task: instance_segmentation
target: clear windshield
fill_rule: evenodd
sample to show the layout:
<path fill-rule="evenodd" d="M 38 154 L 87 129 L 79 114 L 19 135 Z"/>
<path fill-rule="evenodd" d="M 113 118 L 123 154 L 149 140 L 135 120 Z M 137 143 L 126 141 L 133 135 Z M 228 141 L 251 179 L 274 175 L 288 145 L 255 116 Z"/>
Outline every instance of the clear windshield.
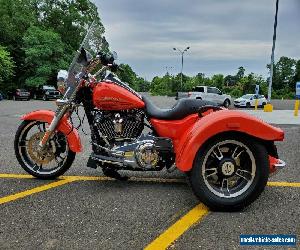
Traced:
<path fill-rule="evenodd" d="M 89 62 L 93 58 L 92 54 L 97 55 L 95 54 L 101 50 L 102 39 L 101 36 L 102 32 L 99 31 L 98 26 L 93 23 L 88 30 L 80 46 L 73 59 L 68 71 L 68 76 L 66 80 L 66 84 L 67 90 L 64 96 L 64 99 L 69 99 L 72 95 L 76 89 L 82 78 L 86 73 L 86 68 Z"/>

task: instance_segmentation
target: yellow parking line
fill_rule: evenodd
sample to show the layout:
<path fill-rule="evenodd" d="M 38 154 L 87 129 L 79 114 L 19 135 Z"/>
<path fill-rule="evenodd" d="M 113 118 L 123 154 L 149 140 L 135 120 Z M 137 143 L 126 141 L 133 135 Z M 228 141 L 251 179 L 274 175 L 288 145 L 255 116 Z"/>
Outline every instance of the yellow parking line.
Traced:
<path fill-rule="evenodd" d="M 171 179 L 167 178 L 159 178 L 147 177 L 149 178 L 145 177 L 132 177 L 128 180 L 130 181 L 137 182 L 150 182 L 167 183 L 186 183 L 186 180 L 184 179 L 175 178 Z"/>
<path fill-rule="evenodd" d="M 133 182 L 150 182 L 169 183 L 185 183 L 185 180 L 183 179 L 173 179 L 163 178 L 145 177 L 131 177 L 127 180 Z M 94 176 L 63 176 L 62 179 L 67 179 L 69 178 L 74 179 L 80 181 L 116 181 L 116 179 L 111 178 L 103 176 L 98 176 L 100 177 Z"/>
<path fill-rule="evenodd" d="M 267 186 L 268 184 L 268 186 L 283 187 L 300 187 L 300 183 L 298 182 L 268 182 Z"/>
<path fill-rule="evenodd" d="M 127 181 L 138 182 L 150 182 L 169 183 L 186 183 L 185 179 L 178 179 L 172 178 L 174 179 L 164 178 L 144 177 L 129 177 L 131 178 Z M 115 181 L 115 179 L 103 176 L 62 176 L 57 179 L 65 180 L 70 179 L 78 181 Z M 33 176 L 24 174 L 0 174 L 0 179 L 3 178 L 27 179 L 31 179 L 34 178 Z"/>
<path fill-rule="evenodd" d="M 0 204 L 2 204 L 10 202 L 15 200 L 20 199 L 33 194 L 48 190 L 52 188 L 53 188 L 64 185 L 72 182 L 77 180 L 73 179 L 69 178 L 70 179 L 61 180 L 53 182 L 52 183 L 36 187 L 37 188 L 30 189 L 25 191 L 10 195 L 0 198 Z"/>
<path fill-rule="evenodd" d="M 165 249 L 168 247 L 186 231 L 197 222 L 205 217 L 209 212 L 208 208 L 202 204 L 199 204 L 196 206 L 176 222 L 165 231 L 152 242 L 147 246 L 146 245 L 145 250 L 152 250 Z"/>
<path fill-rule="evenodd" d="M 0 174 L 0 178 L 8 178 L 23 179 L 30 179 L 34 178 L 33 176 L 26 174 Z"/>
<path fill-rule="evenodd" d="M 67 180 L 68 179 L 72 179 L 78 181 L 102 181 L 115 180 L 113 179 L 108 177 L 102 176 L 62 176 L 59 178 Z"/>
<path fill-rule="evenodd" d="M 143 177 L 129 177 L 131 178 L 127 181 L 140 182 L 149 182 L 170 183 L 185 183 L 186 181 L 185 179 L 173 178 L 172 179 L 166 178 Z M 70 179 L 80 181 L 115 181 L 115 179 L 103 176 L 62 176 L 57 179 L 65 180 Z M 268 182 L 268 186 L 281 187 L 300 187 L 300 182 Z M 0 174 L 0 179 L 3 178 L 27 179 L 31 179 L 35 177 L 32 176 L 27 174 Z"/>

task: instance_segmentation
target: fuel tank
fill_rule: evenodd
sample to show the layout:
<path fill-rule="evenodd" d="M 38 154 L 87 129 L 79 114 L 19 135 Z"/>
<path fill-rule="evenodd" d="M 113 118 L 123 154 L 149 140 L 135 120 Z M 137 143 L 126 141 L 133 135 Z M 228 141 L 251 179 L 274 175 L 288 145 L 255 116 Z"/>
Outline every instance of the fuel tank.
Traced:
<path fill-rule="evenodd" d="M 127 89 L 115 83 L 111 82 L 101 82 L 94 87 L 93 94 L 93 102 L 95 106 L 99 109 L 104 110 L 126 110 L 131 109 L 144 108 L 145 105 L 141 98 L 132 91 L 129 90 L 130 88 Z"/>

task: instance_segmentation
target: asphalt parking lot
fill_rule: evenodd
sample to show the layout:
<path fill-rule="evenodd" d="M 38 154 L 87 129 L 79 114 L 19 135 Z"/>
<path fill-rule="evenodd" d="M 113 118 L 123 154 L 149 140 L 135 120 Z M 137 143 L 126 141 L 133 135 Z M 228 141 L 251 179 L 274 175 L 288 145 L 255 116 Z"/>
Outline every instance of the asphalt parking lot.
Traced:
<path fill-rule="evenodd" d="M 280 157 L 287 162 L 287 168 L 271 178 L 267 188 L 257 201 L 243 211 L 236 213 L 225 213 L 211 212 L 196 199 L 187 183 L 184 175 L 178 172 L 169 173 L 163 172 L 147 174 L 137 173 L 130 173 L 130 181 L 122 182 L 103 177 L 102 171 L 86 168 L 86 162 L 90 153 L 89 138 L 81 133 L 84 152 L 78 155 L 70 170 L 61 179 L 50 181 L 43 181 L 32 178 L 25 173 L 19 165 L 14 155 L 13 144 L 14 135 L 20 122 L 19 118 L 22 114 L 37 109 L 55 109 L 52 101 L 0 101 L 0 214 L 1 218 L 0 237 L 0 249 L 157 249 L 167 248 L 174 249 L 264 249 L 255 247 L 247 248 L 239 246 L 239 234 L 297 234 L 299 248 L 300 226 L 300 129 L 299 125 L 279 125 L 286 133 L 286 140 L 277 144 Z M 174 99 L 158 97 L 154 101 L 160 106 L 172 106 Z M 281 109 L 285 109 L 289 105 L 283 102 Z M 281 107 L 278 100 L 278 110 Z"/>

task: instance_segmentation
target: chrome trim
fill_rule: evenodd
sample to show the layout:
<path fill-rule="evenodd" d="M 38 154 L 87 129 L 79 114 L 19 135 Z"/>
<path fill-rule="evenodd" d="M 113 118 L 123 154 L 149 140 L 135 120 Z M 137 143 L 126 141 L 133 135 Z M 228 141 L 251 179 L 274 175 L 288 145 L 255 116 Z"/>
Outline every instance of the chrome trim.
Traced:
<path fill-rule="evenodd" d="M 273 173 L 269 174 L 269 177 L 276 175 L 278 172 L 280 170 L 286 167 L 286 163 L 282 160 L 281 159 L 277 159 L 278 161 L 278 163 L 272 165 L 275 167 L 275 171 Z"/>
<path fill-rule="evenodd" d="M 274 164 L 274 167 L 278 168 L 278 170 L 282 169 L 287 166 L 286 165 L 286 164 L 283 160 L 279 159 L 278 158 L 278 163 Z"/>

